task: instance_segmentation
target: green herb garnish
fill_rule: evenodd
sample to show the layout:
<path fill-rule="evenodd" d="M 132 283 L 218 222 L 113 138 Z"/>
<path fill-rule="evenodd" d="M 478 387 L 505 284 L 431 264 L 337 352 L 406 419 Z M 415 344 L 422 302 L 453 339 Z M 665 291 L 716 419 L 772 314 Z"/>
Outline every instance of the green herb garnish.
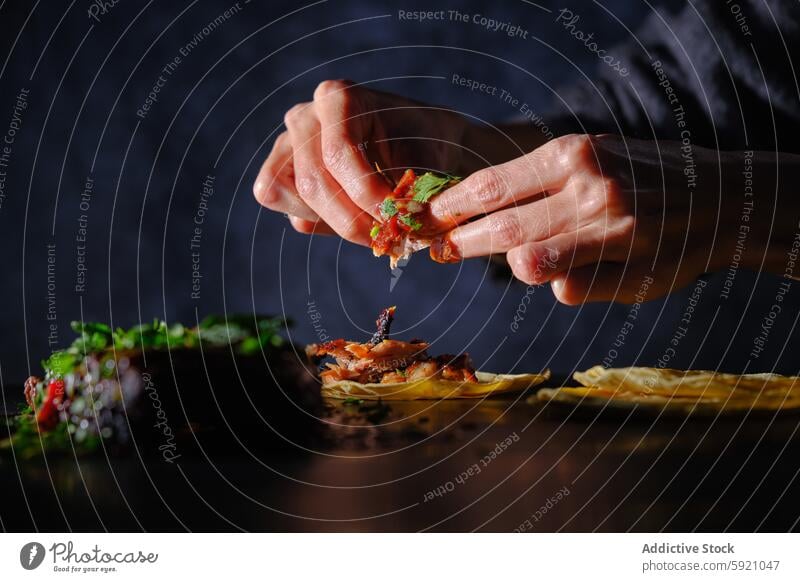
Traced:
<path fill-rule="evenodd" d="M 380 231 L 380 226 L 378 225 L 374 225 L 370 231 L 370 235 L 371 239 L 375 239 L 378 235 Z"/>
<path fill-rule="evenodd" d="M 50 450 L 83 453 L 95 450 L 107 439 L 113 444 L 123 444 L 129 437 L 125 428 L 125 405 L 123 391 L 116 382 L 105 382 L 101 379 L 114 379 L 117 354 L 111 350 L 133 350 L 196 349 L 202 347 L 228 347 L 245 356 L 281 346 L 284 341 L 279 331 L 291 323 L 281 318 L 250 315 L 209 316 L 196 327 L 188 328 L 179 323 L 170 325 L 158 319 L 126 329 L 120 328 L 113 330 L 107 324 L 88 322 L 72 322 L 71 326 L 79 335 L 68 348 L 51 354 L 42 364 L 45 374 L 44 379 L 32 381 L 33 395 L 29 394 L 26 381 L 26 397 L 31 396 L 35 405 L 21 404 L 17 416 L 5 418 L 9 438 L 0 440 L 0 451 L 12 447 L 24 459 Z M 49 382 L 64 378 L 66 386 L 63 407 L 58 408 L 56 423 L 42 428 L 35 413 L 45 400 Z M 89 355 L 99 366 L 99 378 L 88 361 Z"/>
<path fill-rule="evenodd" d="M 424 203 L 429 202 L 432 197 L 439 193 L 447 187 L 460 181 L 460 178 L 448 174 L 438 175 L 431 172 L 427 172 L 416 179 L 412 188 L 414 193 L 413 200 L 417 202 Z"/>
<path fill-rule="evenodd" d="M 48 378 L 59 378 L 71 372 L 82 363 L 87 354 L 110 350 L 186 348 L 196 348 L 202 345 L 217 347 L 230 345 L 243 355 L 250 355 L 270 347 L 278 347 L 284 342 L 278 331 L 290 323 L 282 318 L 248 315 L 231 315 L 226 318 L 222 316 L 208 316 L 196 327 L 188 328 L 179 323 L 171 325 L 155 318 L 151 323 L 140 324 L 127 329 L 119 328 L 113 330 L 107 325 L 100 323 L 72 321 L 71 326 L 79 335 L 68 348 L 54 353 L 41 364 Z"/>
<path fill-rule="evenodd" d="M 387 219 L 397 214 L 398 210 L 395 202 L 393 198 L 388 197 L 380 204 L 380 210 L 383 215 Z"/>
<path fill-rule="evenodd" d="M 398 221 L 404 224 L 413 230 L 418 230 L 422 227 L 422 223 L 415 219 L 413 217 L 411 214 L 404 214 L 398 216 Z"/>

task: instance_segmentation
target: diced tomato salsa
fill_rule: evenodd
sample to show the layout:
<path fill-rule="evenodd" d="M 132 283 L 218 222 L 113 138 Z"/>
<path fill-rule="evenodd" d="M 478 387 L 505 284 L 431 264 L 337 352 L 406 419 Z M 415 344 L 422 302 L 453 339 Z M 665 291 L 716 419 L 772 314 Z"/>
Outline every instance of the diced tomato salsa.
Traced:
<path fill-rule="evenodd" d="M 402 233 L 399 224 L 397 214 L 384 223 L 375 222 L 374 226 L 378 227 L 377 233 L 373 238 L 371 245 L 372 249 L 377 253 L 381 255 L 388 254 L 394 245 L 397 239 Z"/>
<path fill-rule="evenodd" d="M 398 199 L 406 197 L 409 191 L 413 186 L 416 179 L 415 172 L 411 169 L 407 169 L 402 176 L 400 180 L 397 184 L 393 192 L 394 197 Z"/>

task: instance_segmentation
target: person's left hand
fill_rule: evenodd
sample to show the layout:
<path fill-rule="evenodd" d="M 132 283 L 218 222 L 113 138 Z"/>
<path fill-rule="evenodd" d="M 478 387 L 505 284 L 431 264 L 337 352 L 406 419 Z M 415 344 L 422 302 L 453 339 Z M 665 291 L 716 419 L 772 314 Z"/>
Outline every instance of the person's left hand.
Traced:
<path fill-rule="evenodd" d="M 634 302 L 653 298 L 681 288 L 703 273 L 723 268 L 733 256 L 742 209 L 741 154 L 720 152 L 692 146 L 684 158 L 680 142 L 655 142 L 611 136 L 568 135 L 554 140 L 520 158 L 476 172 L 432 201 L 431 210 L 437 231 L 451 230 L 445 235 L 462 258 L 504 253 L 515 276 L 529 285 L 550 282 L 559 301 L 573 305 L 588 301 Z"/>

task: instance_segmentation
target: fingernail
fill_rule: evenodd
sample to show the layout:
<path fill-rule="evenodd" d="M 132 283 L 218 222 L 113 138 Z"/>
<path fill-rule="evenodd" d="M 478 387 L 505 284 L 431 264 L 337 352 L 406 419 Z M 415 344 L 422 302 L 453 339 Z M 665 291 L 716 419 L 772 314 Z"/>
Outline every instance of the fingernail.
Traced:
<path fill-rule="evenodd" d="M 432 240 L 429 251 L 431 259 L 439 263 L 455 263 L 460 262 L 462 258 L 457 247 L 452 241 L 448 233 L 446 235 L 438 237 Z"/>

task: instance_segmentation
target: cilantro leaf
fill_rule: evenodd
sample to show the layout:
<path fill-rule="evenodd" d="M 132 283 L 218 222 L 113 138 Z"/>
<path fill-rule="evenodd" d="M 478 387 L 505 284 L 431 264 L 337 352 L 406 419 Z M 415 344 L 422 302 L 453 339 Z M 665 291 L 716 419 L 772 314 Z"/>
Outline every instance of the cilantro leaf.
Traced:
<path fill-rule="evenodd" d="M 422 223 L 417 220 L 410 214 L 404 214 L 398 216 L 398 221 L 404 224 L 413 230 L 418 230 L 422 227 Z"/>
<path fill-rule="evenodd" d="M 393 198 L 388 197 L 380 204 L 380 211 L 384 217 L 386 219 L 390 218 L 395 215 L 398 211 L 397 206 Z"/>
<path fill-rule="evenodd" d="M 425 203 L 429 202 L 431 198 L 442 191 L 449 186 L 458 182 L 461 178 L 446 174 L 441 176 L 431 172 L 427 172 L 417 178 L 412 188 L 414 193 L 413 200 L 417 202 Z"/>

